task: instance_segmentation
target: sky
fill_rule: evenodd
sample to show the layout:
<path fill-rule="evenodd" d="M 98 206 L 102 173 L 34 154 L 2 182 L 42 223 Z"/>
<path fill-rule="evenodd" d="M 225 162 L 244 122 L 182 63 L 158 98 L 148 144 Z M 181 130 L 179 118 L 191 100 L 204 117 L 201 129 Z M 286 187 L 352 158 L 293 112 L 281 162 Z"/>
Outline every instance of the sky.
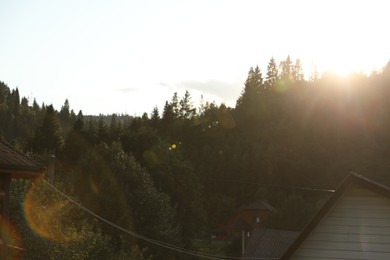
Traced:
<path fill-rule="evenodd" d="M 300 58 L 307 78 L 315 66 L 320 72 L 331 71 L 342 74 L 355 71 L 369 73 L 383 68 L 390 59 L 390 38 L 388 31 L 390 20 L 387 1 L 307 0 L 234 0 L 179 0 L 106 1 L 58 0 L 0 0 L 0 79 L 12 89 L 18 87 L 21 96 L 27 97 L 31 104 L 34 98 L 40 104 L 53 104 L 58 111 L 67 99 L 76 113 L 80 110 L 85 114 L 103 114 L 122 113 L 132 115 L 141 115 L 145 112 L 150 113 L 156 105 L 161 112 L 165 101 L 170 100 L 175 91 L 180 97 L 188 90 L 196 107 L 202 97 L 207 101 L 213 101 L 233 107 L 241 92 L 250 67 L 258 65 L 265 75 L 268 62 L 272 56 L 279 62 L 290 56 L 292 60 Z"/>

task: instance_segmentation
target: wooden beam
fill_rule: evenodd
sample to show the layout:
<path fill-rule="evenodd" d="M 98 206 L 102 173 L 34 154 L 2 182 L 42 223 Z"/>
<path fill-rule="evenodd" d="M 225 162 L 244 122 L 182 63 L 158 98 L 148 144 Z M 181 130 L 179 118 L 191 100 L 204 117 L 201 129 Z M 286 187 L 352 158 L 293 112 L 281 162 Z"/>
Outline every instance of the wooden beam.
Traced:
<path fill-rule="evenodd" d="M 8 252 L 7 243 L 7 228 L 9 216 L 9 207 L 10 189 L 11 175 L 9 174 L 1 174 L 0 178 L 2 185 L 1 186 L 3 193 L 4 191 L 4 195 L 1 199 L 2 205 L 1 212 L 1 234 L 0 232 L 2 243 L 0 256 L 0 260 L 7 260 L 7 250 Z"/>

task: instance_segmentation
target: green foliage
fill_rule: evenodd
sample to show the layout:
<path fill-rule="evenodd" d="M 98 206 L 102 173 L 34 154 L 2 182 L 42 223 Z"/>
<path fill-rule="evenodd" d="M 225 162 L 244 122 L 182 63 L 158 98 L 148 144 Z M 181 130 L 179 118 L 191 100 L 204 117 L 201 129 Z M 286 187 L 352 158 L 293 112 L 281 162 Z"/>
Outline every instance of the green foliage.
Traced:
<path fill-rule="evenodd" d="M 266 225 L 272 228 L 292 230 L 302 230 L 305 226 L 311 219 L 316 211 L 316 206 L 311 200 L 307 201 L 301 196 L 296 194 L 292 194 L 283 200 L 283 201 L 276 211 L 271 212 L 267 219 Z"/>
<path fill-rule="evenodd" d="M 52 105 L 51 105 L 46 108 L 46 112 L 41 125 L 36 131 L 34 136 L 31 142 L 31 147 L 34 153 L 54 153 L 59 152 L 62 148 L 63 144 L 63 140 L 62 133 L 59 121 L 57 117 L 56 111 L 54 109 Z"/>
<path fill-rule="evenodd" d="M 275 59 L 272 57 L 269 62 L 267 66 L 267 70 L 265 82 L 266 89 L 273 89 L 279 79 L 279 74 Z"/>
<path fill-rule="evenodd" d="M 289 56 L 279 63 L 271 57 L 264 79 L 259 66 L 250 69 L 235 108 L 202 101 L 198 111 L 193 105 L 188 91 L 181 97 L 176 93 L 166 102 L 161 117 L 156 106 L 150 116 L 135 117 L 124 115 L 83 116 L 82 111 L 76 116 L 66 100 L 59 113 L 52 106 L 38 105 L 36 101 L 30 106 L 27 99 L 19 96 L 18 89 L 12 90 L 0 81 L 0 133 L 20 150 L 38 153 L 35 157 L 44 161 L 48 152 L 57 152 L 56 180 L 62 181 L 64 189 L 101 215 L 124 227 L 149 237 L 189 248 L 191 239 L 201 236 L 203 231 L 218 226 L 240 205 L 265 197 L 277 210 L 270 215 L 268 226 L 299 230 L 316 209 L 316 204 L 327 196 L 289 191 L 286 186 L 335 188 L 348 171 L 354 171 L 390 186 L 388 158 L 390 154 L 390 65 L 370 76 L 358 74 L 342 79 L 329 73 L 319 76 L 316 70 L 306 82 L 300 60 L 293 61 Z M 168 251 L 122 234 L 110 227 L 86 222 L 87 217 L 70 208 L 63 212 L 61 223 L 67 223 L 93 241 L 86 249 L 99 246 L 104 249 L 104 259 L 139 258 L 152 255 L 157 259 L 170 257 Z M 27 243 L 32 245 L 31 254 L 40 250 L 55 257 L 61 254 L 70 258 L 82 253 L 79 248 L 84 242 L 59 246 L 28 233 L 23 218 L 15 216 L 15 226 L 29 239 Z M 100 258 L 88 254 L 88 258 Z M 279 187 L 278 191 L 269 187 Z M 50 192 L 44 191 L 48 198 Z"/>
<path fill-rule="evenodd" d="M 77 219 L 86 219 L 86 216 L 76 207 L 57 194 L 46 184 L 40 181 L 32 183 L 25 181 L 13 181 L 11 187 L 11 200 L 10 204 L 11 218 L 13 225 L 16 229 L 21 241 L 19 246 L 24 249 L 23 254 L 23 258 L 30 259 L 41 259 L 45 258 L 56 259 L 100 259 L 112 255 L 113 251 L 108 237 L 102 234 L 99 230 L 99 226 L 95 222 L 85 221 L 74 221 Z"/>
<path fill-rule="evenodd" d="M 242 253 L 242 238 L 239 236 L 235 236 L 231 239 L 230 244 L 227 248 L 227 254 L 230 256 L 236 257 L 240 257 Z"/>
<path fill-rule="evenodd" d="M 245 107 L 242 109 L 246 109 L 250 110 L 252 105 L 253 107 L 254 103 L 256 103 L 259 96 L 264 88 L 262 75 L 258 66 L 254 67 L 256 69 L 250 68 L 247 79 L 246 79 L 243 90 L 240 97 L 238 98 L 237 103 L 236 105 L 237 109 L 241 109 L 241 107 Z"/>
<path fill-rule="evenodd" d="M 97 146 L 91 146 L 83 152 L 83 156 L 73 163 L 78 167 L 73 167 L 62 175 L 70 181 L 74 185 L 73 189 L 75 194 L 79 197 L 83 204 L 88 205 L 90 209 L 107 219 L 129 230 L 132 230 L 147 237 L 179 245 L 180 243 L 180 228 L 175 224 L 176 210 L 171 204 L 170 199 L 167 195 L 157 190 L 150 176 L 138 163 L 134 157 L 124 152 L 120 144 L 116 143 L 109 145 L 101 143 Z M 136 243 L 132 237 L 125 237 L 116 230 L 109 227 L 102 227 L 103 232 L 111 237 L 116 244 L 123 239 L 133 245 L 139 243 L 145 246 L 149 246 L 149 244 L 143 244 L 143 240 Z M 159 248 L 153 247 L 146 252 L 155 256 L 162 256 L 165 252 Z M 122 248 L 125 252 L 129 253 L 128 249 Z"/>

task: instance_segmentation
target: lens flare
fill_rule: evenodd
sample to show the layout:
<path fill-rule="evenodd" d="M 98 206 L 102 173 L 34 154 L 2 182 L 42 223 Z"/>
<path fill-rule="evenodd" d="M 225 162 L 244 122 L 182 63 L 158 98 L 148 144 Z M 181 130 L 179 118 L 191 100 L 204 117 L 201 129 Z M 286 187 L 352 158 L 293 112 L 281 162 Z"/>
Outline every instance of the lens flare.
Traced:
<path fill-rule="evenodd" d="M 155 167 L 159 164 L 159 161 L 158 157 L 154 151 L 150 150 L 146 150 L 143 154 L 143 158 L 150 168 L 154 168 Z"/>
<path fill-rule="evenodd" d="M 274 88 L 274 91 L 278 93 L 284 93 L 289 90 L 290 86 L 291 86 L 292 80 L 288 78 L 284 79 L 280 79 L 277 83 Z"/>
<path fill-rule="evenodd" d="M 63 225 L 63 222 L 66 212 L 69 208 L 69 201 L 57 198 L 54 196 L 48 196 L 49 190 L 43 188 L 43 184 L 35 182 L 30 187 L 26 194 L 25 200 L 23 204 L 24 216 L 29 228 L 37 235 L 48 240 L 63 242 L 73 242 L 82 239 L 82 235 L 72 227 Z"/>
<path fill-rule="evenodd" d="M 19 248 L 21 247 L 20 240 L 20 236 L 19 238 L 18 234 L 14 228 L 8 221 L 4 221 L 6 223 L 1 223 L 2 221 L 0 221 L 0 228 L 3 232 L 4 237 L 3 238 L 5 243 L 8 247 L 8 250 L 9 252 L 14 251 Z M 1 244 L 1 240 L 0 242 Z"/>
<path fill-rule="evenodd" d="M 99 194 L 99 189 L 97 184 L 95 180 L 91 178 L 90 181 L 90 186 L 92 191 L 97 195 Z"/>

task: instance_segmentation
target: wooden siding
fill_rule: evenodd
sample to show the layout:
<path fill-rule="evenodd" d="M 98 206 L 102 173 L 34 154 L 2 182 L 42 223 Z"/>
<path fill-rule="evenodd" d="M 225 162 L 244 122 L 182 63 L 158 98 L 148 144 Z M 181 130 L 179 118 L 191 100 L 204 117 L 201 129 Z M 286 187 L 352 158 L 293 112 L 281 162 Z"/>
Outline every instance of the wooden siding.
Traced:
<path fill-rule="evenodd" d="M 346 191 L 335 205 L 307 238 L 293 256 L 292 259 L 390 259 L 390 199 L 366 189 L 358 187 L 355 185 L 346 190 Z"/>

